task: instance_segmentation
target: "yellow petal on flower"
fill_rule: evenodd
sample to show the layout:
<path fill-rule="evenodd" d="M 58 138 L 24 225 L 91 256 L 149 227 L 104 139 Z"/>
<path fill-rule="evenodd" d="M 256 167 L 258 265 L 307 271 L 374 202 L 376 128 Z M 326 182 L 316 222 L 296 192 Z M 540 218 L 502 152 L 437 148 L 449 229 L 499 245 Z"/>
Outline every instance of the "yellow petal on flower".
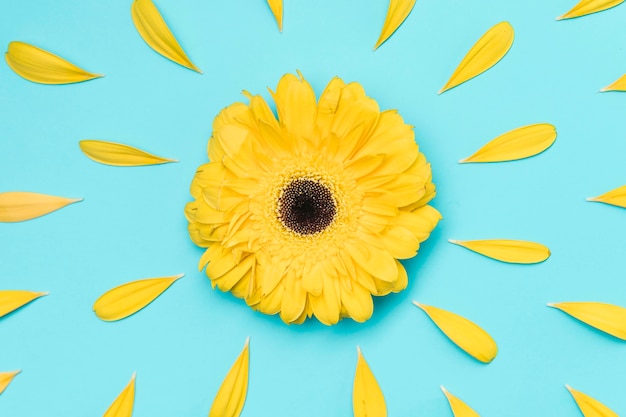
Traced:
<path fill-rule="evenodd" d="M 513 44 L 514 36 L 514 31 L 512 26 L 507 22 L 501 22 L 489 29 L 470 50 L 463 59 L 446 84 L 438 93 L 438 95 L 484 72 L 493 66 L 503 58 Z"/>
<path fill-rule="evenodd" d="M 597 302 L 563 302 L 559 303 L 549 303 L 548 306 L 558 309 L 588 325 L 622 340 L 626 340 L 626 308 L 615 305 Z"/>
<path fill-rule="evenodd" d="M 117 166 L 140 166 L 161 164 L 179 161 L 162 157 L 151 154 L 137 148 L 118 143 L 95 140 L 83 140 L 79 142 L 80 149 L 86 156 L 95 161 L 103 164 Z"/>
<path fill-rule="evenodd" d="M 382 392 L 372 372 L 362 354 L 360 348 L 357 347 L 358 356 L 353 388 L 353 413 L 354 417 L 387 417 L 386 403 Z"/>
<path fill-rule="evenodd" d="M 5 192 L 0 194 L 0 222 L 19 222 L 33 219 L 50 213 L 60 209 L 70 204 L 82 201 L 82 198 L 74 199 L 29 192 Z"/>
<path fill-rule="evenodd" d="M 133 411 L 135 392 L 135 383 L 136 375 L 134 372 L 128 384 L 109 407 L 103 416 L 104 417 L 131 417 Z"/>
<path fill-rule="evenodd" d="M 64 59 L 47 51 L 27 43 L 17 41 L 9 42 L 8 50 L 5 55 L 6 62 L 12 70 L 20 76 L 30 81 L 43 84 L 65 84 L 82 82 L 97 78 L 103 77 L 103 75 L 88 72 Z"/>
<path fill-rule="evenodd" d="M 417 0 L 390 0 L 389 6 L 384 24 L 379 37 L 373 49 L 376 50 L 381 45 L 395 32 L 408 16 L 412 10 Z"/>
<path fill-rule="evenodd" d="M 5 372 L 0 372 L 0 394 L 2 394 L 8 386 L 11 383 L 15 376 L 21 372 L 20 370 L 15 370 L 17 371 Z"/>
<path fill-rule="evenodd" d="M 247 394 L 249 371 L 249 337 L 242 351 L 232 366 L 219 389 L 214 400 L 209 413 L 209 417 L 238 417 L 243 409 Z"/>
<path fill-rule="evenodd" d="M 22 290 L 0 290 L 0 318 L 5 316 L 40 297 L 47 295 L 47 292 L 38 292 Z"/>
<path fill-rule="evenodd" d="M 470 407 L 464 402 L 460 399 L 452 394 L 448 391 L 442 386 L 440 388 L 446 397 L 453 413 L 454 417 L 480 417 L 479 414 Z"/>
<path fill-rule="evenodd" d="M 515 129 L 501 135 L 486 144 L 471 156 L 460 161 L 460 163 L 495 162 L 511 161 L 530 157 L 538 154 L 549 148 L 554 142 L 557 136 L 556 129 L 552 124 L 534 124 Z"/>
<path fill-rule="evenodd" d="M 132 18 L 136 28 L 140 35 L 149 46 L 158 53 L 176 63 L 182 66 L 197 72 L 202 73 L 189 59 L 170 30 L 157 8 L 151 0 L 134 0 L 131 9 Z"/>
<path fill-rule="evenodd" d="M 489 363 L 496 357 L 498 350 L 496 343 L 492 337 L 483 329 L 471 321 L 454 313 L 435 307 L 422 304 L 414 301 L 413 304 L 422 309 L 447 337 L 460 348 L 476 359 L 484 363 Z"/>
<path fill-rule="evenodd" d="M 573 18 L 582 16 L 598 12 L 603 11 L 621 4 L 625 0 L 582 0 L 573 7 L 573 8 L 566 13 L 561 16 L 557 17 L 556 21 L 557 20 L 561 20 Z"/>
<path fill-rule="evenodd" d="M 618 79 L 609 85 L 600 89 L 600 92 L 617 91 L 626 91 L 626 74 L 624 74 Z"/>
<path fill-rule="evenodd" d="M 489 240 L 459 241 L 450 239 L 449 242 L 460 246 L 490 258 L 509 263 L 530 264 L 543 262 L 550 257 L 550 249 L 541 244 L 533 242 L 517 240 L 501 240 L 503 239 Z"/>
<path fill-rule="evenodd" d="M 139 280 L 123 284 L 108 291 L 98 298 L 94 304 L 93 309 L 96 315 L 101 319 L 105 321 L 114 321 L 123 319 L 137 312 L 145 307 L 153 301 L 172 285 L 175 281 L 183 277 L 184 273 L 176 276 L 169 277 L 155 278 Z"/>
<path fill-rule="evenodd" d="M 595 202 L 599 202 L 607 204 L 621 207 L 626 208 L 626 185 L 624 185 L 599 196 L 586 199 L 589 201 Z"/>
<path fill-rule="evenodd" d="M 283 0 L 267 0 L 269 6 L 275 18 L 278 25 L 279 31 L 282 32 L 283 18 Z"/>
<path fill-rule="evenodd" d="M 566 385 L 567 390 L 569 391 L 579 408 L 582 414 L 586 417 L 619 417 L 618 414 L 613 411 L 606 406 L 590 396 L 574 389 L 568 385 Z"/>

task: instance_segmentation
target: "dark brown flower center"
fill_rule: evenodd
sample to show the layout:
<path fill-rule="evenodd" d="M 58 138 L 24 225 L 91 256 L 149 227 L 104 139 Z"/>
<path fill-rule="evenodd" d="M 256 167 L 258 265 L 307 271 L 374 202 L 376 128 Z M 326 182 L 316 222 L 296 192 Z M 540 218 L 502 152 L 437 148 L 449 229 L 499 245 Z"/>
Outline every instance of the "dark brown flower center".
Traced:
<path fill-rule="evenodd" d="M 282 191 L 278 201 L 278 216 L 283 225 L 294 232 L 303 235 L 311 235 L 325 230 L 334 220 L 336 213 L 336 207 L 332 192 L 324 185 L 316 181 L 308 179 L 296 179 L 287 185 Z"/>

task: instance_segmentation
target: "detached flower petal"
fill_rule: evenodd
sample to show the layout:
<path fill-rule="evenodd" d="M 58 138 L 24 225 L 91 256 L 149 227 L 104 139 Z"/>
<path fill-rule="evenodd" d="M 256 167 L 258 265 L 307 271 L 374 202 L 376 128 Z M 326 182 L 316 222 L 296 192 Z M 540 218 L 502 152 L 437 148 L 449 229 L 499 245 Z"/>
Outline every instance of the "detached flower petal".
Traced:
<path fill-rule="evenodd" d="M 604 87 L 599 91 L 601 92 L 616 91 L 626 91 L 626 73 L 619 78 L 608 86 Z"/>
<path fill-rule="evenodd" d="M 135 372 L 132 376 L 130 381 L 106 411 L 103 417 L 131 417 L 133 412 L 135 392 L 135 382 L 136 376 Z"/>
<path fill-rule="evenodd" d="M 15 370 L 17 371 L 5 372 L 0 372 L 0 394 L 1 394 L 5 391 L 8 386 L 12 381 L 16 375 L 18 375 L 21 371 L 19 370 Z"/>
<path fill-rule="evenodd" d="M 242 411 L 246 400 L 249 374 L 249 338 L 246 342 L 243 350 L 232 366 L 224 380 L 214 400 L 209 413 L 209 417 L 238 417 Z"/>
<path fill-rule="evenodd" d="M 470 407 L 464 402 L 460 399 L 452 394 L 448 391 L 442 386 L 440 388 L 446 397 L 453 413 L 454 417 L 480 417 L 479 414 Z"/>
<path fill-rule="evenodd" d="M 465 248 L 490 258 L 509 263 L 530 264 L 543 262 L 550 257 L 550 250 L 545 246 L 541 244 L 533 242 L 517 240 L 502 240 L 504 239 L 487 240 L 461 241 L 449 239 L 449 242 Z"/>
<path fill-rule="evenodd" d="M 626 185 L 624 185 L 599 196 L 586 199 L 589 201 L 595 202 L 599 202 L 620 207 L 626 208 Z"/>
<path fill-rule="evenodd" d="M 83 140 L 78 143 L 81 150 L 86 156 L 95 161 L 103 164 L 117 166 L 142 166 L 177 162 L 177 160 L 160 157 L 131 146 L 118 143 L 95 140 Z"/>
<path fill-rule="evenodd" d="M 73 199 L 42 194 L 29 192 L 5 192 L 0 194 L 0 222 L 19 222 L 33 219 L 50 213 L 71 204 L 82 201 L 82 198 L 78 199 Z"/>
<path fill-rule="evenodd" d="M 550 303 L 548 306 L 558 309 L 586 324 L 601 331 L 609 334 L 619 339 L 626 340 L 626 308 L 619 306 L 605 303 L 595 302 L 562 302 L 560 303 Z"/>
<path fill-rule="evenodd" d="M 598 12 L 603 11 L 616 6 L 624 2 L 624 0 L 582 0 L 573 7 L 573 8 L 566 13 L 559 17 L 557 17 L 557 20 L 561 20 L 584 16 L 590 14 Z"/>
<path fill-rule="evenodd" d="M 408 16 L 412 10 L 417 0 L 390 0 L 388 9 L 384 24 L 379 37 L 374 47 L 374 51 L 380 46 L 395 32 Z"/>
<path fill-rule="evenodd" d="M 38 292 L 22 290 L 0 290 L 0 318 L 5 316 L 14 311 L 22 307 L 40 297 L 47 295 L 47 292 Z"/>
<path fill-rule="evenodd" d="M 572 396 L 584 417 L 619 417 L 618 414 L 613 411 L 606 406 L 590 396 L 574 389 L 567 384 L 566 387 Z"/>
<path fill-rule="evenodd" d="M 278 25 L 279 31 L 282 32 L 283 22 L 283 0 L 267 0 L 269 6 L 273 14 Z"/>
<path fill-rule="evenodd" d="M 358 356 L 353 388 L 353 417 L 387 417 L 386 403 L 382 392 L 372 372 L 362 354 L 360 348 L 357 348 Z"/>

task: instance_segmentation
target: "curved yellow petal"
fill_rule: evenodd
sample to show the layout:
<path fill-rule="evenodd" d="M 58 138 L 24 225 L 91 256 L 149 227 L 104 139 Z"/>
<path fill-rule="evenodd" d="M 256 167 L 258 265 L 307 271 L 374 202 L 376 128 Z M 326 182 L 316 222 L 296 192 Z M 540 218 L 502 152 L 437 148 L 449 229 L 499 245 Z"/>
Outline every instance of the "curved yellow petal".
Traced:
<path fill-rule="evenodd" d="M 176 276 L 138 280 L 120 285 L 108 291 L 98 298 L 94 304 L 93 309 L 96 315 L 101 319 L 105 321 L 114 321 L 123 319 L 137 312 L 145 307 L 152 302 L 173 284 L 177 280 L 184 276 L 184 273 Z"/>
<path fill-rule="evenodd" d="M 43 84 L 63 84 L 76 83 L 102 77 L 103 75 L 88 72 L 64 59 L 47 51 L 30 44 L 18 41 L 14 41 L 9 43 L 8 49 L 5 55 L 5 59 L 10 68 L 18 75 L 30 81 Z"/>
<path fill-rule="evenodd" d="M 460 163 L 498 162 L 518 160 L 536 155 L 544 151 L 552 145 L 556 139 L 557 134 L 556 129 L 552 124 L 534 124 L 515 129 L 505 133 L 492 140 L 481 148 L 471 156 L 460 161 Z"/>
<path fill-rule="evenodd" d="M 20 370 L 15 370 L 17 371 L 5 372 L 0 372 L 0 394 L 2 394 L 8 386 L 11 383 L 15 376 L 21 372 Z"/>
<path fill-rule="evenodd" d="M 387 417 L 386 403 L 382 392 L 372 372 L 362 354 L 360 348 L 357 348 L 358 356 L 353 388 L 353 413 L 354 417 Z"/>
<path fill-rule="evenodd" d="M 618 414 L 613 411 L 603 404 L 588 395 L 574 389 L 568 385 L 565 385 L 575 401 L 581 412 L 586 417 L 619 417 Z"/>
<path fill-rule="evenodd" d="M 202 73 L 189 59 L 170 30 L 157 8 L 151 0 L 134 0 L 131 9 L 132 18 L 135 26 L 140 35 L 149 46 L 158 53 L 176 63 L 182 66 L 197 72 Z"/>
<path fill-rule="evenodd" d="M 78 143 L 81 150 L 86 156 L 95 161 L 103 164 L 117 166 L 140 166 L 161 164 L 179 161 L 157 156 L 131 146 L 118 143 L 96 140 L 83 140 Z"/>
<path fill-rule="evenodd" d="M 47 292 L 38 292 L 22 290 L 0 290 L 0 318 L 5 316 L 40 297 L 47 295 Z"/>
<path fill-rule="evenodd" d="M 282 32 L 283 22 L 283 0 L 267 0 L 269 6 L 273 14 L 278 25 L 279 31 Z"/>
<path fill-rule="evenodd" d="M 530 264 L 543 262 L 550 257 L 550 249 L 541 244 L 533 242 L 517 240 L 502 240 L 504 239 L 487 240 L 459 241 L 450 239 L 449 242 L 460 246 L 490 258 L 509 263 Z"/>
<path fill-rule="evenodd" d="M 625 0 L 582 0 L 573 7 L 573 8 L 566 13 L 556 18 L 556 20 L 561 20 L 573 18 L 582 16 L 598 12 L 603 11 L 621 4 Z"/>
<path fill-rule="evenodd" d="M 615 81 L 607 86 L 602 88 L 599 92 L 616 91 L 626 91 L 626 73 L 619 78 Z"/>
<path fill-rule="evenodd" d="M 388 9 L 384 24 L 379 37 L 373 49 L 376 50 L 381 45 L 395 32 L 408 16 L 412 10 L 417 0 L 390 0 Z"/>
<path fill-rule="evenodd" d="M 454 313 L 435 307 L 422 304 L 414 301 L 413 303 L 427 314 L 430 318 L 448 338 L 460 348 L 476 359 L 484 363 L 489 363 L 496 357 L 498 350 L 496 343 L 492 337 L 483 329 L 471 321 Z"/>
<path fill-rule="evenodd" d="M 33 219 L 45 215 L 62 208 L 70 204 L 82 201 L 82 198 L 74 199 L 29 192 L 4 192 L 0 194 L 0 222 L 19 222 Z"/>
<path fill-rule="evenodd" d="M 563 302 L 559 303 L 551 303 L 547 305 L 553 307 L 562 311 L 582 322 L 588 325 L 622 340 L 626 340 L 626 308 L 615 305 L 597 302 Z"/>
<path fill-rule="evenodd" d="M 475 411 L 468 405 L 460 399 L 452 394 L 448 391 L 442 386 L 440 388 L 446 397 L 453 413 L 454 417 L 480 417 L 478 413 Z"/>
<path fill-rule="evenodd" d="M 209 417 L 238 417 L 242 411 L 246 400 L 249 374 L 249 337 L 242 351 L 232 366 L 222 383 L 217 393 L 210 410 Z"/>
<path fill-rule="evenodd" d="M 500 61 L 512 46 L 514 38 L 514 31 L 512 26 L 507 22 L 501 22 L 489 29 L 477 42 L 470 50 L 463 59 L 448 81 L 438 93 L 438 95 L 486 71 Z"/>
<path fill-rule="evenodd" d="M 109 407 L 103 416 L 104 417 L 131 417 L 133 411 L 135 392 L 135 383 L 136 375 L 134 372 L 128 384 Z"/>
<path fill-rule="evenodd" d="M 599 196 L 586 199 L 589 201 L 595 202 L 599 202 L 607 204 L 621 207 L 626 208 L 626 185 L 624 185 Z"/>

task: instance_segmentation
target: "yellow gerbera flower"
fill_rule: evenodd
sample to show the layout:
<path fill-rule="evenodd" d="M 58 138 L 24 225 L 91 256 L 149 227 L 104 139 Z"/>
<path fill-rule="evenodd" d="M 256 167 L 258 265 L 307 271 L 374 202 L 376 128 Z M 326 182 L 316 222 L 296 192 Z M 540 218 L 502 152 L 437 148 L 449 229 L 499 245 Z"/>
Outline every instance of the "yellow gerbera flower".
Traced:
<path fill-rule="evenodd" d="M 348 316 L 360 323 L 370 318 L 373 311 L 372 295 L 380 296 L 405 289 L 408 275 L 398 260 L 415 256 L 421 242 L 427 238 L 442 216 L 427 204 L 435 195 L 430 166 L 414 141 L 414 132 L 396 111 L 379 111 L 376 101 L 366 96 L 362 85 L 333 78 L 317 102 L 314 91 L 302 75 L 287 74 L 281 79 L 273 96 L 277 108 L 278 120 L 262 97 L 246 94 L 250 104 L 235 103 L 221 111 L 214 121 L 208 152 L 210 162 L 199 167 L 191 184 L 191 193 L 195 200 L 185 206 L 190 236 L 197 245 L 207 248 L 200 260 L 199 269 L 204 268 L 213 285 L 243 299 L 254 309 L 270 315 L 278 313 L 285 323 L 301 323 L 312 315 L 329 326 Z"/>

